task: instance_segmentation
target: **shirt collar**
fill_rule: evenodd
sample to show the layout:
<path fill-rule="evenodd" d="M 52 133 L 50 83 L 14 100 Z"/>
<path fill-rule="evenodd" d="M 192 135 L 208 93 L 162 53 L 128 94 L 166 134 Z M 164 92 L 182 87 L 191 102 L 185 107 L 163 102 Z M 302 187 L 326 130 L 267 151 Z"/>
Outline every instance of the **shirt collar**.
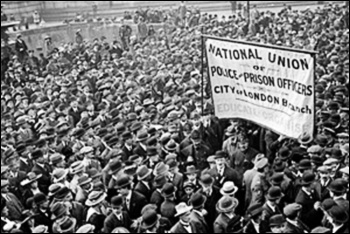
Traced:
<path fill-rule="evenodd" d="M 302 190 L 303 191 L 309 196 L 311 196 L 313 195 L 309 192 L 303 187 Z"/>
<path fill-rule="evenodd" d="M 287 222 L 288 222 L 293 225 L 296 226 L 298 226 L 298 222 L 296 221 L 290 220 L 292 219 L 287 218 Z"/>
<path fill-rule="evenodd" d="M 341 226 L 334 227 L 333 229 L 333 233 L 335 233 L 343 227 L 345 225 L 341 225 Z"/>
<path fill-rule="evenodd" d="M 271 205 L 270 202 L 268 202 L 266 203 L 269 208 L 274 212 L 276 211 L 276 208 Z"/>

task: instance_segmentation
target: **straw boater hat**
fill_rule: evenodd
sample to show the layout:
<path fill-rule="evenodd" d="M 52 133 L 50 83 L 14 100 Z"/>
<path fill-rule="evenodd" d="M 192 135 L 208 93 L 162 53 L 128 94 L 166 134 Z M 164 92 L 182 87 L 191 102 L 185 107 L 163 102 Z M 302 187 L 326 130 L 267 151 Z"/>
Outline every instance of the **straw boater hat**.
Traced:
<path fill-rule="evenodd" d="M 38 175 L 34 174 L 36 173 L 31 172 L 29 173 L 28 174 L 26 179 L 25 179 L 21 182 L 21 186 L 25 187 L 26 186 L 33 183 L 42 177 L 42 174 Z"/>
<path fill-rule="evenodd" d="M 226 196 L 225 196 L 219 200 L 216 207 L 218 212 L 221 213 L 227 213 L 231 212 L 235 209 L 236 209 L 239 203 L 237 199 L 232 197 Z"/>
<path fill-rule="evenodd" d="M 238 187 L 232 182 L 225 182 L 225 183 L 220 191 L 220 193 L 224 196 L 232 196 L 236 194 L 238 190 Z"/>
<path fill-rule="evenodd" d="M 106 199 L 107 195 L 103 192 L 94 191 L 89 194 L 88 199 L 86 202 L 86 206 L 91 207 L 95 206 L 101 203 Z"/>

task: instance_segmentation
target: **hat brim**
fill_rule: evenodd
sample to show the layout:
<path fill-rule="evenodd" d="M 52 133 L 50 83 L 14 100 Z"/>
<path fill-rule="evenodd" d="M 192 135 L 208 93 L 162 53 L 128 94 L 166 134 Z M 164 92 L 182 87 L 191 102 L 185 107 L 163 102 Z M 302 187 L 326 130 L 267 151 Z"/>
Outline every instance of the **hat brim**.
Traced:
<path fill-rule="evenodd" d="M 76 230 L 72 230 L 75 226 L 76 228 L 77 220 L 74 218 L 70 219 L 72 220 L 72 225 L 68 228 L 64 230 L 59 227 L 58 230 L 59 228 L 60 233 L 64 233 L 73 232 Z"/>
<path fill-rule="evenodd" d="M 152 170 L 148 169 L 148 172 L 143 176 L 142 177 L 138 176 L 138 180 L 144 180 L 145 179 L 152 174 Z"/>
<path fill-rule="evenodd" d="M 233 191 L 229 193 L 225 192 L 222 187 L 222 189 L 220 189 L 220 191 L 221 195 L 226 196 L 230 196 L 235 195 L 238 191 L 238 187 L 235 186 Z"/>
<path fill-rule="evenodd" d="M 35 182 L 39 180 L 42 176 L 42 174 L 39 175 L 37 175 L 34 179 L 28 180 L 30 179 L 24 179 L 26 180 L 22 181 L 21 186 L 26 186 Z"/>
<path fill-rule="evenodd" d="M 89 178 L 88 180 L 80 184 L 77 185 L 80 186 L 80 187 L 91 183 L 92 182 L 92 178 Z"/>
<path fill-rule="evenodd" d="M 281 196 L 275 197 L 271 197 L 269 194 L 266 196 L 268 200 L 273 201 L 277 200 L 283 197 L 283 194 L 279 195 Z"/>
<path fill-rule="evenodd" d="M 103 194 L 99 199 L 94 202 L 90 201 L 91 200 L 87 200 L 85 205 L 89 207 L 91 207 L 95 206 L 99 204 L 105 200 L 107 196 L 107 194 Z"/>
<path fill-rule="evenodd" d="M 54 179 L 53 180 L 54 183 L 56 183 L 60 181 L 67 176 L 69 172 L 67 171 L 69 170 L 65 170 L 65 172 L 60 178 Z"/>
<path fill-rule="evenodd" d="M 187 171 L 184 173 L 185 175 L 196 174 L 200 171 L 198 170 L 194 170 L 196 171 L 191 171 L 187 172 Z"/>
<path fill-rule="evenodd" d="M 230 207 L 226 208 L 224 208 L 222 207 L 222 203 L 219 202 L 217 205 L 217 211 L 220 213 L 228 213 L 232 211 L 238 207 L 238 203 L 237 202 L 233 203 Z"/>
<path fill-rule="evenodd" d="M 203 207 L 207 201 L 207 197 L 205 195 L 204 198 L 201 204 L 197 206 L 194 206 L 192 205 L 194 209 L 197 209 Z"/>
<path fill-rule="evenodd" d="M 183 215 L 192 211 L 193 209 L 193 207 L 188 207 L 187 209 L 182 211 L 183 212 L 177 213 L 176 212 L 175 217 L 179 217 Z"/>
<path fill-rule="evenodd" d="M 161 218 L 161 216 L 159 215 L 157 215 L 157 220 L 152 224 L 148 224 L 148 225 L 144 223 L 144 220 L 142 223 L 141 227 L 146 230 L 147 230 L 153 227 L 158 223 Z"/>

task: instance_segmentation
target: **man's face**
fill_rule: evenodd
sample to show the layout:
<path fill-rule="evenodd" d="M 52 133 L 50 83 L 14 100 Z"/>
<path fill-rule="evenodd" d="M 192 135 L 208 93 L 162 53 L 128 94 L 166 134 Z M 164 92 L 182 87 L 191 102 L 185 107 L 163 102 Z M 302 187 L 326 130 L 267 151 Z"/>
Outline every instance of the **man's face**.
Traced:
<path fill-rule="evenodd" d="M 41 157 L 37 159 L 36 162 L 40 164 L 44 164 L 45 162 L 45 161 L 44 157 Z"/>
<path fill-rule="evenodd" d="M 118 207 L 113 207 L 113 212 L 114 214 L 119 216 L 120 215 L 122 214 L 123 207 L 121 206 L 116 206 Z"/>
<path fill-rule="evenodd" d="M 275 226 L 276 227 L 271 227 L 272 234 L 273 233 L 284 233 L 285 227 L 286 226 L 284 223 L 283 225 Z"/>
<path fill-rule="evenodd" d="M 327 180 L 329 177 L 330 176 L 329 173 L 325 172 L 327 173 L 323 172 L 320 172 L 320 175 L 321 179 Z"/>
<path fill-rule="evenodd" d="M 190 214 L 191 216 L 191 212 L 187 212 L 189 213 L 182 215 L 184 216 L 180 216 L 182 217 L 180 218 L 183 222 L 188 223 L 191 221 Z"/>
<path fill-rule="evenodd" d="M 129 189 L 125 188 L 123 188 L 119 190 L 120 194 L 124 197 L 127 197 L 129 194 Z"/>
<path fill-rule="evenodd" d="M 220 167 L 224 166 L 226 161 L 224 158 L 219 158 L 215 160 L 217 166 Z"/>
<path fill-rule="evenodd" d="M 242 152 L 246 152 L 248 150 L 249 146 L 249 141 L 247 140 L 241 140 L 243 141 L 239 141 L 237 145 L 239 150 Z"/>

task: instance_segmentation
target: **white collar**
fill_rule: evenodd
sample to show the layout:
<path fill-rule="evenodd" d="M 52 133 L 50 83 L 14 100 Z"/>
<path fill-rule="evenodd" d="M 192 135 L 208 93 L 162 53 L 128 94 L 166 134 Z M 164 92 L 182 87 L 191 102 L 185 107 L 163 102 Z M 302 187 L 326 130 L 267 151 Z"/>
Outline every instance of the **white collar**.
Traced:
<path fill-rule="evenodd" d="M 126 201 L 127 199 L 130 203 L 132 195 L 132 194 L 131 190 L 127 196 L 126 197 Z"/>
<path fill-rule="evenodd" d="M 255 222 L 253 221 L 255 220 L 251 220 L 252 223 L 254 228 L 258 234 L 260 231 L 260 224 L 258 224 Z"/>
<path fill-rule="evenodd" d="M 202 213 L 196 210 L 192 210 L 201 217 L 203 218 L 204 217 Z"/>
<path fill-rule="evenodd" d="M 288 220 L 286 221 L 295 226 L 298 226 L 298 222 L 296 221 L 290 220 L 292 219 L 287 218 L 286 220 Z"/>
<path fill-rule="evenodd" d="M 345 225 L 343 225 L 339 226 L 333 227 L 333 233 L 335 233 L 343 227 Z"/>
<path fill-rule="evenodd" d="M 339 200 L 343 199 L 346 200 L 346 194 L 342 195 L 344 196 L 334 196 L 333 200 Z"/>
<path fill-rule="evenodd" d="M 274 212 L 276 211 L 276 207 L 274 207 L 269 203 L 271 202 L 266 202 L 267 206 Z"/>
<path fill-rule="evenodd" d="M 302 192 L 303 190 L 305 194 L 306 193 L 308 196 L 312 196 L 312 193 L 308 192 L 304 187 L 302 187 Z"/>

